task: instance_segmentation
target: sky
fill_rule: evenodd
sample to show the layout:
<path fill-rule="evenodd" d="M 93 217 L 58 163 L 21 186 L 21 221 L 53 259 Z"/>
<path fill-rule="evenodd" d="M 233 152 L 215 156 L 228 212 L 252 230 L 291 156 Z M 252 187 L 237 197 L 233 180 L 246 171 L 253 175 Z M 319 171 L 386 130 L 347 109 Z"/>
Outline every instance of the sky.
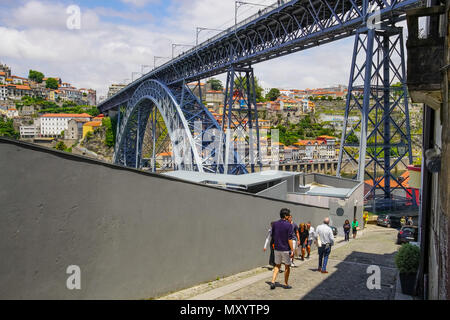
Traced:
<path fill-rule="evenodd" d="M 204 27 L 217 29 L 225 29 L 234 23 L 234 0 L 81 0 L 77 1 L 63 0 L 0 0 L 0 63 L 9 65 L 15 75 L 27 77 L 29 69 L 38 70 L 50 77 L 59 77 L 79 88 L 94 88 L 98 97 L 106 94 L 110 84 L 130 81 L 133 72 L 141 72 L 143 64 L 153 66 L 154 56 L 171 56 L 173 43 L 195 44 L 196 27 Z M 348 83 L 353 43 L 352 37 L 339 41 L 254 65 L 254 72 L 261 85 L 266 88 L 316 88 Z M 74 5 L 80 8 L 80 29 L 67 28 L 67 20 L 71 21 L 72 14 L 67 12 L 68 7 Z M 246 5 L 238 9 L 238 21 L 258 11 L 261 7 Z M 204 31 L 200 34 L 199 43 L 213 36 L 217 31 Z M 255 0 L 250 2 L 270 5 L 275 0 Z M 159 59 L 157 63 L 163 63 L 164 59 Z M 181 51 L 189 48 L 176 48 Z M 219 79 L 224 79 L 223 74 Z"/>

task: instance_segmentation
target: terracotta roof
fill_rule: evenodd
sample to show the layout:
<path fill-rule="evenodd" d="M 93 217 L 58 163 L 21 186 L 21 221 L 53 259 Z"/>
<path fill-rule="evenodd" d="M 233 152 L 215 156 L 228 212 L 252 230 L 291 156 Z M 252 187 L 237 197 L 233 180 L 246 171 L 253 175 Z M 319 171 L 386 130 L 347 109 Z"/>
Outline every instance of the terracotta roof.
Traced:
<path fill-rule="evenodd" d="M 408 182 L 410 177 L 409 176 L 409 171 L 405 171 L 399 178 L 404 180 L 402 181 L 399 180 L 402 186 L 406 188 L 410 188 Z M 401 186 L 395 181 L 395 180 L 391 178 L 390 181 L 390 187 L 392 188 L 396 188 Z M 383 179 L 378 185 L 383 188 L 385 187 L 385 181 L 383 177 L 376 180 L 378 181 L 381 179 Z M 373 186 L 373 180 L 371 179 L 369 179 L 365 181 L 365 185 L 366 184 L 370 186 Z"/>
<path fill-rule="evenodd" d="M 72 114 L 56 113 L 52 114 L 50 112 L 49 114 L 45 114 L 40 117 L 43 118 L 91 118 L 91 116 L 90 115 L 85 113 L 79 114 Z"/>
<path fill-rule="evenodd" d="M 10 84 L 9 87 L 15 87 L 16 89 L 25 90 L 31 90 L 31 88 L 29 86 L 25 85 L 18 85 Z"/>
<path fill-rule="evenodd" d="M 82 126 L 86 126 L 97 127 L 102 125 L 102 122 L 100 121 L 89 121 L 91 122 L 87 122 Z"/>
<path fill-rule="evenodd" d="M 156 156 L 159 156 L 163 157 L 166 156 L 172 156 L 172 152 L 163 152 L 165 153 L 161 153 Z"/>

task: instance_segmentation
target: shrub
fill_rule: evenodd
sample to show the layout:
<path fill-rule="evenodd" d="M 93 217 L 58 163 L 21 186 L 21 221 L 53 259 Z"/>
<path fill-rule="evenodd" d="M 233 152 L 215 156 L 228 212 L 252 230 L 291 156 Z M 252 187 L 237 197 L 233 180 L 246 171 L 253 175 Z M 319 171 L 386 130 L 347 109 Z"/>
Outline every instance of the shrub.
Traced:
<path fill-rule="evenodd" d="M 419 265 L 420 257 L 420 249 L 416 246 L 408 243 L 403 245 L 402 245 L 395 257 L 395 263 L 400 273 L 416 273 L 418 269 Z"/>

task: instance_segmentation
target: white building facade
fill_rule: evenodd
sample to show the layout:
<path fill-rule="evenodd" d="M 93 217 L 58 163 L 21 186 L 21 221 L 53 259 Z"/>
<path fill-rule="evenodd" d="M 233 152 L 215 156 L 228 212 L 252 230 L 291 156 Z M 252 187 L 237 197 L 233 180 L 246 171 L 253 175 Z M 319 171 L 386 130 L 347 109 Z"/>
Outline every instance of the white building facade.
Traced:
<path fill-rule="evenodd" d="M 83 120 L 90 121 L 91 117 L 89 114 L 83 113 L 85 114 L 47 114 L 43 115 L 40 119 L 41 127 L 41 135 L 47 137 L 60 136 L 62 132 L 68 129 L 68 122 L 72 119 L 78 119 Z"/>

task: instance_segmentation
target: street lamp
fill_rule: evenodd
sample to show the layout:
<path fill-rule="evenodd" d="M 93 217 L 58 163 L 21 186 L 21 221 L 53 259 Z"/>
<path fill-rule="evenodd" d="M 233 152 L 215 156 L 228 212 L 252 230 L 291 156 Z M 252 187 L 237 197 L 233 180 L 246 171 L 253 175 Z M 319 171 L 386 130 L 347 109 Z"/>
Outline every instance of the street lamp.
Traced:
<path fill-rule="evenodd" d="M 216 31 L 225 31 L 220 29 L 207 28 L 201 27 L 197 27 L 196 30 L 196 45 L 198 45 L 198 37 L 200 32 L 205 30 Z"/>
<path fill-rule="evenodd" d="M 174 49 L 177 47 L 185 47 L 189 46 L 190 47 L 194 47 L 194 45 L 186 44 L 172 44 L 172 60 L 174 57 Z"/>
<path fill-rule="evenodd" d="M 264 5 L 256 3 L 247 2 L 241 1 L 235 1 L 235 25 L 237 25 L 237 12 L 240 7 L 246 5 L 250 5 L 262 7 L 270 7 L 273 5 Z"/>

